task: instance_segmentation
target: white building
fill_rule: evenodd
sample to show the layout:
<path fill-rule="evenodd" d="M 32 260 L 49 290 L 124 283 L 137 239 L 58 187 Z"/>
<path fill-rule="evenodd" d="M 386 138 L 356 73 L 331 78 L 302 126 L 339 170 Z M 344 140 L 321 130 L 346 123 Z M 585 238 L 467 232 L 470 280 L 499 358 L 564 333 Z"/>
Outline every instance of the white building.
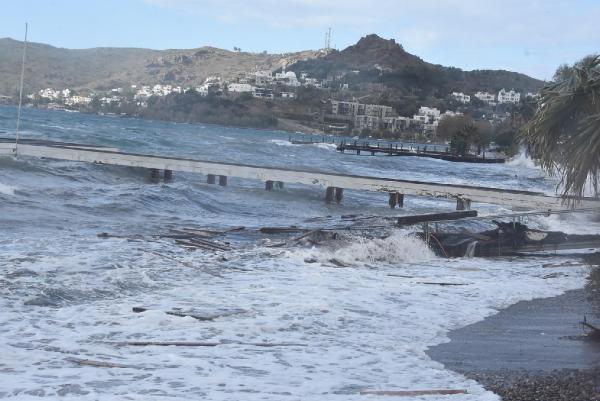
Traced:
<path fill-rule="evenodd" d="M 502 104 L 503 103 L 518 103 L 520 100 L 520 93 L 513 90 L 507 91 L 505 89 L 501 89 L 498 94 L 498 103 Z"/>
<path fill-rule="evenodd" d="M 453 92 L 452 95 L 453 98 L 458 101 L 464 104 L 470 103 L 470 96 L 465 94 L 461 92 Z"/>
<path fill-rule="evenodd" d="M 60 91 L 52 89 L 53 88 L 45 88 L 47 89 L 43 89 L 38 92 L 40 97 L 53 100 L 58 99 L 61 93 Z"/>
<path fill-rule="evenodd" d="M 269 99 L 273 99 L 274 95 L 272 89 L 264 88 L 254 88 L 253 95 L 254 97 L 258 98 Z"/>
<path fill-rule="evenodd" d="M 236 92 L 240 93 L 245 92 L 253 92 L 254 88 L 252 85 L 245 83 L 233 83 L 228 85 L 228 91 L 231 92 Z"/>
<path fill-rule="evenodd" d="M 295 99 L 296 97 L 296 93 L 292 92 L 281 92 L 281 97 L 287 99 Z"/>
<path fill-rule="evenodd" d="M 487 92 L 477 92 L 474 96 L 478 99 L 488 104 L 493 105 L 495 104 L 495 95 Z"/>
<path fill-rule="evenodd" d="M 433 122 L 439 119 L 440 115 L 440 110 L 436 108 L 432 108 L 423 106 L 421 106 L 418 112 L 418 116 L 426 116 L 425 123 L 429 122 Z M 421 120 L 421 118 L 416 118 L 413 115 L 413 119 Z"/>
<path fill-rule="evenodd" d="M 90 103 L 91 103 L 92 99 L 93 98 L 89 97 L 75 95 L 71 97 L 70 97 L 65 100 L 65 104 L 68 105 L 86 105 Z"/>
<path fill-rule="evenodd" d="M 275 74 L 275 80 L 282 83 L 287 86 L 291 86 L 296 87 L 301 85 L 300 81 L 297 78 L 296 74 L 292 71 L 286 71 L 288 72 L 283 71 L 283 72 Z"/>

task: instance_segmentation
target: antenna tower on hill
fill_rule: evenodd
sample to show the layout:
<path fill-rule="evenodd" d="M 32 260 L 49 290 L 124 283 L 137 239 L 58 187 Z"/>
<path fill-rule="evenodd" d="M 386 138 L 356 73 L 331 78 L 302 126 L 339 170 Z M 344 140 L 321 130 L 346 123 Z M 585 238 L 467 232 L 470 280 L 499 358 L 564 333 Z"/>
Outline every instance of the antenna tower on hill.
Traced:
<path fill-rule="evenodd" d="M 326 50 L 330 50 L 331 48 L 331 28 L 328 28 L 328 30 L 325 35 L 325 48 Z"/>

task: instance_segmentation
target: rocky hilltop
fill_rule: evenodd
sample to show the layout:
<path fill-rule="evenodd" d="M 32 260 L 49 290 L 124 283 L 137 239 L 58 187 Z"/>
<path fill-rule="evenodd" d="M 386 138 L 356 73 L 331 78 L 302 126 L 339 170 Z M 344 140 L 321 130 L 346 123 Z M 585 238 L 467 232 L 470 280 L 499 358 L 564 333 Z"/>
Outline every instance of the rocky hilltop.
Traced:
<path fill-rule="evenodd" d="M 489 91 L 497 93 L 498 90 L 504 88 L 508 89 L 512 88 L 524 92 L 536 92 L 543 86 L 543 82 L 523 74 L 502 70 L 480 70 L 468 71 L 429 63 L 416 56 L 405 51 L 394 39 L 386 40 L 372 33 L 362 38 L 355 44 L 341 51 L 334 50 L 324 57 L 300 61 L 291 68 L 297 72 L 303 71 L 320 78 L 336 78 L 340 77 L 349 82 L 363 84 L 366 88 L 375 84 L 392 91 L 397 95 L 415 95 L 441 97 L 454 91 L 463 92 Z"/>
<path fill-rule="evenodd" d="M 27 51 L 26 76 L 26 92 L 31 92 L 48 87 L 99 90 L 134 84 L 171 84 L 185 86 L 200 85 L 209 76 L 217 75 L 225 79 L 231 79 L 244 72 L 256 70 L 275 70 L 298 61 L 317 57 L 323 53 L 316 51 L 306 51 L 294 53 L 280 54 L 237 52 L 209 47 L 179 50 L 173 49 L 160 51 L 156 50 L 135 48 L 112 48 L 66 49 L 38 43 L 29 43 Z M 22 49 L 22 42 L 5 38 L 0 40 L 0 95 L 13 95 L 18 87 Z"/>

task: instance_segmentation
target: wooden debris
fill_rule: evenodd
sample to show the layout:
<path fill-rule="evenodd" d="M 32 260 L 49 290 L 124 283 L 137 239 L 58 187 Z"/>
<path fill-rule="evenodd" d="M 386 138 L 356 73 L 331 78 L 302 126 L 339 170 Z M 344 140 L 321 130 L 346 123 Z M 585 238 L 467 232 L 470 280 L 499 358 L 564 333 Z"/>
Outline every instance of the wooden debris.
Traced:
<path fill-rule="evenodd" d="M 301 240 L 314 234 L 318 233 L 322 231 L 322 229 L 317 229 L 310 231 L 300 236 L 293 239 L 292 240 L 293 242 L 297 242 Z"/>
<path fill-rule="evenodd" d="M 581 323 L 583 328 L 591 330 L 587 335 L 591 338 L 600 340 L 600 328 L 593 325 L 587 322 L 587 319 L 584 315 L 584 319 Z"/>
<path fill-rule="evenodd" d="M 64 360 L 71 362 L 81 365 L 88 366 L 100 367 L 113 368 L 139 368 L 139 367 L 128 365 L 111 362 L 105 361 L 99 361 L 95 360 L 78 358 L 74 357 L 68 357 Z"/>
<path fill-rule="evenodd" d="M 305 232 L 312 231 L 311 229 L 305 228 L 301 228 L 294 226 L 290 226 L 288 227 L 264 227 L 260 228 L 259 232 L 266 234 L 279 234 L 292 233 Z"/>
<path fill-rule="evenodd" d="M 375 395 L 390 396 L 411 397 L 431 395 L 447 395 L 468 394 L 467 390 L 462 389 L 458 390 L 448 389 L 440 389 L 438 390 L 425 390 L 403 391 L 387 391 L 365 390 L 360 392 L 361 395 Z"/>
<path fill-rule="evenodd" d="M 200 239 L 196 237 L 197 238 L 191 238 L 187 240 L 176 239 L 175 241 L 177 244 L 185 246 L 191 248 L 197 248 L 214 251 L 228 251 L 232 248 L 217 243 Z"/>
<path fill-rule="evenodd" d="M 328 261 L 333 264 L 337 267 L 349 267 L 350 265 L 338 259 L 334 258 L 330 259 Z"/>
<path fill-rule="evenodd" d="M 114 345 L 125 346 L 167 346 L 190 347 L 213 347 L 221 345 L 242 345 L 260 347 L 276 347 L 299 346 L 307 346 L 307 344 L 291 343 L 256 343 L 234 342 L 199 342 L 177 341 L 132 341 L 128 342 L 123 342 L 113 343 Z"/>
<path fill-rule="evenodd" d="M 477 217 L 477 211 L 473 210 L 468 210 L 466 211 L 462 211 L 443 213 L 437 213 L 420 215 L 416 215 L 402 216 L 397 218 L 397 225 L 400 226 L 412 225 L 420 223 L 437 221 L 441 221 L 456 220 L 469 217 Z"/>
<path fill-rule="evenodd" d="M 218 318 L 230 316 L 245 312 L 245 311 L 240 310 L 238 311 L 228 312 L 214 315 L 210 316 L 203 316 L 185 312 L 173 311 L 165 311 L 164 313 L 168 315 L 176 316 L 181 317 L 190 317 L 200 321 L 212 321 Z M 148 311 L 148 309 L 141 307 L 133 307 L 132 310 L 135 313 L 140 313 Z"/>
<path fill-rule="evenodd" d="M 387 276 L 397 277 L 406 278 L 415 278 L 415 276 L 402 275 L 396 274 L 387 274 Z"/>

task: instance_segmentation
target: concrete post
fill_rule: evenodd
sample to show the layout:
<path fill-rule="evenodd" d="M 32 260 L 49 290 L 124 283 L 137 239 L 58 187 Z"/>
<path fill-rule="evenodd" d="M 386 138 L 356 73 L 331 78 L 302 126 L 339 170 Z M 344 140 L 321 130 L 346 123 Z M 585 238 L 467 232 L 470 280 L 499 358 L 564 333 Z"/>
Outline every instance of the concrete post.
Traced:
<path fill-rule="evenodd" d="M 210 184 L 215 184 L 216 180 L 216 176 L 213 174 L 208 174 L 207 177 L 207 183 Z"/>
<path fill-rule="evenodd" d="M 269 191 L 273 190 L 274 182 L 269 180 L 268 179 L 265 183 L 265 190 Z"/>
<path fill-rule="evenodd" d="M 403 208 L 404 204 L 404 194 L 398 193 L 397 199 L 398 207 Z"/>
<path fill-rule="evenodd" d="M 458 197 L 457 196 L 457 201 L 456 210 L 470 210 L 471 204 L 471 200 L 469 199 Z"/>
<path fill-rule="evenodd" d="M 155 168 L 151 168 L 150 171 L 150 181 L 154 183 L 158 182 L 160 178 L 160 174 L 159 170 Z"/>
<path fill-rule="evenodd" d="M 275 184 L 276 188 L 279 189 L 283 189 L 284 187 L 284 182 L 280 181 L 276 181 Z"/>
<path fill-rule="evenodd" d="M 336 203 L 340 204 L 343 198 L 343 193 L 344 189 L 342 188 L 335 188 L 335 197 Z"/>
<path fill-rule="evenodd" d="M 334 187 L 327 187 L 326 190 L 326 202 L 329 203 L 333 202 L 334 198 Z"/>
<path fill-rule="evenodd" d="M 164 171 L 163 178 L 164 182 L 168 182 L 172 181 L 173 177 L 173 173 L 172 170 L 165 169 Z"/>
<path fill-rule="evenodd" d="M 226 186 L 227 184 L 227 176 L 220 175 L 219 178 L 219 185 L 222 186 Z"/>
<path fill-rule="evenodd" d="M 389 192 L 389 204 L 390 208 L 395 209 L 397 205 L 398 201 L 398 192 Z"/>

